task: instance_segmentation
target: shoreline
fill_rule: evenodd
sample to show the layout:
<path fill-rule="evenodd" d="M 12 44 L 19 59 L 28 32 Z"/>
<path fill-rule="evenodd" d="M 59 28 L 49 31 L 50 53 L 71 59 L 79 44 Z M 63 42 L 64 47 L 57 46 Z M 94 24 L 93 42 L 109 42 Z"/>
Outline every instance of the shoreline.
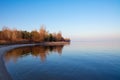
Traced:
<path fill-rule="evenodd" d="M 16 48 L 28 46 L 34 46 L 38 45 L 43 46 L 48 46 L 61 45 L 68 45 L 71 43 L 69 42 L 40 42 L 42 43 L 37 43 L 23 44 L 19 44 L 9 45 L 11 44 L 7 45 L 8 44 L 4 45 L 0 45 L 0 80 L 12 80 L 12 79 L 9 73 L 8 72 L 4 62 L 4 57 L 5 53 L 6 53 L 11 50 Z"/>
<path fill-rule="evenodd" d="M 61 45 L 66 44 L 68 44 L 66 43 L 70 44 L 70 42 L 64 41 L 60 41 L 58 42 L 24 42 L 20 43 L 22 42 L 18 43 L 20 42 L 16 43 L 17 42 L 13 43 L 14 42 L 9 43 L 5 43 L 1 44 L 0 42 L 0 48 L 5 46 L 14 45 L 29 44 L 38 44 L 51 45 L 58 45 L 63 44 Z"/>

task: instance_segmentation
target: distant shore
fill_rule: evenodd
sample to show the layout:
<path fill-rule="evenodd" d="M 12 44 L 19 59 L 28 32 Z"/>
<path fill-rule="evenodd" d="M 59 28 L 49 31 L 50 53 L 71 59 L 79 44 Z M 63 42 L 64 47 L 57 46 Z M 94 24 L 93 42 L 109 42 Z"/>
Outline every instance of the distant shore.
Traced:
<path fill-rule="evenodd" d="M 16 44 L 15 43 L 13 44 L 6 44 L 0 45 L 0 80 L 12 80 L 12 79 L 6 68 L 4 61 L 4 55 L 9 51 L 15 48 L 29 46 L 34 46 L 38 45 L 43 46 L 49 46 L 62 45 L 68 45 L 71 43 L 69 42 L 42 42 L 40 43 L 31 43 L 27 44 L 29 43 L 23 44 L 18 44 L 20 43 Z"/>

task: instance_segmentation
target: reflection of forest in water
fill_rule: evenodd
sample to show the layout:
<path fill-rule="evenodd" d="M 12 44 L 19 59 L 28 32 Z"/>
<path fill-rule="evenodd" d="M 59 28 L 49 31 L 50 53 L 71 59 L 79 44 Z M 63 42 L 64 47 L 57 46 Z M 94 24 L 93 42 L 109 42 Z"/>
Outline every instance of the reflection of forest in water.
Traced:
<path fill-rule="evenodd" d="M 14 49 L 6 53 L 8 54 L 5 54 L 5 61 L 8 62 L 11 60 L 13 60 L 15 62 L 19 59 L 17 58 L 23 57 L 28 55 L 37 56 L 35 57 L 40 57 L 41 61 L 44 61 L 45 60 L 47 55 L 52 54 L 50 53 L 55 52 L 59 54 L 60 56 L 62 54 L 62 50 L 64 46 L 65 45 L 58 45 L 56 46 L 35 46 L 23 47 Z"/>

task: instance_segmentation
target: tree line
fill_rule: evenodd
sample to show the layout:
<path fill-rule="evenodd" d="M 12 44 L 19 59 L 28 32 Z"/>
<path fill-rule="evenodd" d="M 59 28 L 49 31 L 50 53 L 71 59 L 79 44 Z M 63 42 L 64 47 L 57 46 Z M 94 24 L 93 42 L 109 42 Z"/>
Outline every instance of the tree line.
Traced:
<path fill-rule="evenodd" d="M 55 41 L 53 42 L 64 41 L 70 41 L 70 39 L 66 38 L 63 37 L 61 32 L 55 33 L 49 33 L 44 26 L 42 26 L 39 31 L 35 30 L 31 31 L 31 32 L 14 29 L 11 29 L 7 27 L 3 27 L 1 31 L 0 32 L 0 42 L 9 42 L 24 41 L 39 42 L 50 42 Z"/>

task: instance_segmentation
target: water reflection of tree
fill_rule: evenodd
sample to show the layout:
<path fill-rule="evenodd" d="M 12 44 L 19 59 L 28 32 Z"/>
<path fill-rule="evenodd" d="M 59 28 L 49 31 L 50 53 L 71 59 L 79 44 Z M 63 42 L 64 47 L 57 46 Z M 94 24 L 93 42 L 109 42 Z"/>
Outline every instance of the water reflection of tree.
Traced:
<path fill-rule="evenodd" d="M 64 46 L 65 45 L 59 45 L 57 46 L 39 46 L 27 47 L 17 48 L 8 52 L 5 56 L 5 58 L 6 62 L 10 62 L 8 61 L 13 60 L 15 63 L 18 59 L 18 58 L 26 56 L 30 54 L 33 56 L 40 57 L 41 61 L 45 61 L 45 60 L 47 56 L 48 55 L 52 53 L 53 52 L 55 52 L 61 55 L 62 54 L 62 50 Z"/>

